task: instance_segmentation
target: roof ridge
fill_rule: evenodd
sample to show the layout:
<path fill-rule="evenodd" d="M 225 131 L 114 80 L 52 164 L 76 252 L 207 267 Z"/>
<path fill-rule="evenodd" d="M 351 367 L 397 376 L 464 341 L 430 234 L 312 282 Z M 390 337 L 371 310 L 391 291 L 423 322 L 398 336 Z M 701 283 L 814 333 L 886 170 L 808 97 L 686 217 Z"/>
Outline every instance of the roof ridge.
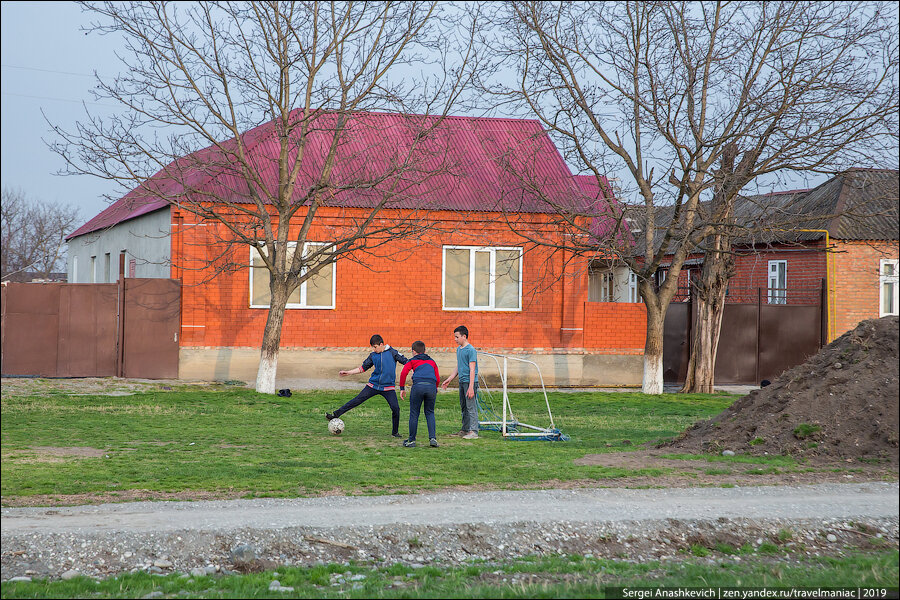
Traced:
<path fill-rule="evenodd" d="M 842 171 L 836 172 L 836 175 L 846 173 L 858 171 L 875 172 L 898 173 L 900 170 L 896 169 L 888 168 L 864 167 L 851 167 Z"/>

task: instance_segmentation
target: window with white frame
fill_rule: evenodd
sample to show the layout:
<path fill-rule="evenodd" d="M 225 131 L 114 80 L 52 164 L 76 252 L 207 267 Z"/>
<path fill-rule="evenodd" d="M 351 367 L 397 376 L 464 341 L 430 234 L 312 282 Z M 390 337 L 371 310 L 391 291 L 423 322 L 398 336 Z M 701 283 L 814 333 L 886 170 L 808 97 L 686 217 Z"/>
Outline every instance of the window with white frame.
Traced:
<path fill-rule="evenodd" d="M 879 316 L 898 315 L 898 284 L 898 259 L 880 259 L 879 280 L 879 295 L 880 299 Z"/>
<path fill-rule="evenodd" d="M 639 292 L 638 285 L 637 274 L 630 270 L 629 275 L 629 288 L 629 302 L 633 303 L 637 303 L 641 302 L 641 298 Z"/>
<path fill-rule="evenodd" d="M 613 270 L 607 266 L 609 264 L 604 261 L 592 261 L 589 265 L 589 274 L 588 301 L 593 302 L 615 302 L 615 275 Z"/>
<path fill-rule="evenodd" d="M 305 281 L 289 296 L 286 308 L 291 309 L 335 309 L 335 263 L 324 267 L 317 273 Z M 250 251 L 251 266 L 249 279 L 250 287 L 250 308 L 269 308 L 271 296 L 269 280 L 269 272 L 257 248 L 251 246 Z M 309 242 L 304 245 L 304 256 L 309 255 L 315 247 L 325 244 Z M 289 244 L 289 249 L 295 248 L 297 244 L 293 242 Z M 301 274 L 306 275 L 305 267 Z"/>
<path fill-rule="evenodd" d="M 768 304 L 786 304 L 787 297 L 786 260 L 772 260 L 768 262 Z"/>
<path fill-rule="evenodd" d="M 443 308 L 450 310 L 521 310 L 522 248 L 509 247 L 443 246 Z"/>

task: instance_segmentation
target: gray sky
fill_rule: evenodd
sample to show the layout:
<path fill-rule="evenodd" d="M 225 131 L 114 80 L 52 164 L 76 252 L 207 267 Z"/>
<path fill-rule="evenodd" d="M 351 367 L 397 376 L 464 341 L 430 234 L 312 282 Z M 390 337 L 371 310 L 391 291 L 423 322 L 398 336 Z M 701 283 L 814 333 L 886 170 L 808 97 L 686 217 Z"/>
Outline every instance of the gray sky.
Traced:
<path fill-rule="evenodd" d="M 21 189 L 29 197 L 71 204 L 79 208 L 83 222 L 107 206 L 103 193 L 115 193 L 115 184 L 92 177 L 64 177 L 55 175 L 64 165 L 62 158 L 50 151 L 42 140 L 51 138 L 49 128 L 41 110 L 53 121 L 68 128 L 84 116 L 83 102 L 93 102 L 89 92 L 94 83 L 93 70 L 105 75 L 114 75 L 118 68 L 114 53 L 116 40 L 94 34 L 86 35 L 78 29 L 89 20 L 80 7 L 70 2 L 4 2 L 2 6 L 2 92 L 0 134 L 2 138 L 2 186 Z M 90 108 L 102 115 L 105 107 L 93 103 Z"/>
<path fill-rule="evenodd" d="M 113 36 L 87 35 L 80 30 L 90 19 L 72 2 L 19 2 L 3 1 L 2 6 L 2 123 L 2 186 L 21 189 L 28 197 L 71 204 L 80 208 L 82 224 L 108 205 L 103 194 L 118 194 L 117 184 L 88 176 L 59 176 L 54 174 L 65 166 L 62 158 L 50 151 L 43 140 L 51 139 L 51 132 L 42 112 L 53 122 L 69 130 L 85 116 L 83 102 L 89 102 L 91 111 L 100 116 L 116 111 L 115 105 L 94 102 L 89 92 L 94 83 L 93 71 L 107 78 L 118 74 L 119 64 L 114 52 L 123 44 Z M 823 182 L 825 176 L 814 176 L 787 187 L 808 187 Z"/>

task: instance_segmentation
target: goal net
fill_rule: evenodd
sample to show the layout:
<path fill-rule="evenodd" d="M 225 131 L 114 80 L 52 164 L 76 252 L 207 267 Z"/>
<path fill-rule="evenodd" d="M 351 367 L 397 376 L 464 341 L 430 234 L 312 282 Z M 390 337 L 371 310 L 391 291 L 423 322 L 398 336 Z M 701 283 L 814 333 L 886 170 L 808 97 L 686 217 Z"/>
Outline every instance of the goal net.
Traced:
<path fill-rule="evenodd" d="M 523 440 L 569 441 L 569 437 L 561 432 L 555 426 L 549 401 L 540 369 L 536 363 L 519 357 L 478 351 L 479 355 L 485 357 L 479 370 L 480 390 L 477 398 L 479 425 L 479 430 L 488 430 L 499 431 L 504 439 Z M 510 362 L 526 363 L 536 369 L 540 380 L 546 411 L 546 421 L 542 415 L 534 417 L 547 424 L 544 426 L 526 423 L 518 419 L 512 405 L 508 392 L 510 369 Z M 491 391 L 484 378 L 485 367 L 489 364 L 495 365 L 499 374 L 501 390 Z"/>

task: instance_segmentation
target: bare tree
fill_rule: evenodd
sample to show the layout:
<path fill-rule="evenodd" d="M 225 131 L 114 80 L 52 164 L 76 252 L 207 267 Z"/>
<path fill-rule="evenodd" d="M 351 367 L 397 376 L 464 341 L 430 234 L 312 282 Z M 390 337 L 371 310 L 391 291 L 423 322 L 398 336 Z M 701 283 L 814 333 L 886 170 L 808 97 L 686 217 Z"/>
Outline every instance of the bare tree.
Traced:
<path fill-rule="evenodd" d="M 44 278 L 48 278 L 51 272 L 61 267 L 64 257 L 65 236 L 76 224 L 78 217 L 78 208 L 58 203 L 37 201 L 28 198 L 23 191 L 4 187 L 2 191 L 2 241 L 2 261 L 0 261 L 0 275 L 3 281 L 23 280 L 27 272 L 33 272 Z"/>
<path fill-rule="evenodd" d="M 897 69 L 896 8 L 888 4 L 780 2 L 762 3 L 695 3 L 673 2 L 584 3 L 510 2 L 496 12 L 503 33 L 486 40 L 498 58 L 496 69 L 513 66 L 516 84 L 499 85 L 493 71 L 483 88 L 538 117 L 564 147 L 571 161 L 602 183 L 604 173 L 628 172 L 631 179 L 624 192 L 638 194 L 642 205 L 633 211 L 635 245 L 625 244 L 627 215 L 607 196 L 590 211 L 566 209 L 560 213 L 573 230 L 563 251 L 582 256 L 597 256 L 620 259 L 637 275 L 639 292 L 647 311 L 643 392 L 662 392 L 663 325 L 668 305 L 677 290 L 678 275 L 688 256 L 709 249 L 702 293 L 704 322 L 695 335 L 697 354 L 690 389 L 710 389 L 727 274 L 727 250 L 734 230 L 733 203 L 738 193 L 760 177 L 794 171 L 828 171 L 840 166 L 897 156 Z M 669 262 L 667 280 L 657 288 L 654 276 L 664 260 Z M 589 223 L 606 222 L 603 240 Z M 670 210 L 671 218 L 657 224 L 658 210 Z"/>
<path fill-rule="evenodd" d="M 116 118 L 89 118 L 72 132 L 56 126 L 56 151 L 67 159 L 69 173 L 87 173 L 121 182 L 139 198 L 162 199 L 206 225 L 218 248 L 213 271 L 248 266 L 252 247 L 269 278 L 270 306 L 263 335 L 256 390 L 273 394 L 285 307 L 292 292 L 340 258 L 365 262 L 365 253 L 376 253 L 381 241 L 419 234 L 428 225 L 427 208 L 414 200 L 425 196 L 436 174 L 452 170 L 441 135 L 442 120 L 463 85 L 473 57 L 466 53 L 466 32 L 448 28 L 453 7 L 443 8 L 435 2 L 270 2 L 180 3 L 151 2 L 83 4 L 101 20 L 90 29 L 125 37 L 124 74 L 111 81 L 99 81 L 99 96 L 117 101 L 127 110 Z M 389 111 L 403 116 L 388 124 L 370 111 Z M 261 124 L 271 123 L 275 134 L 263 140 Z M 359 147 L 359 139 L 382 139 L 370 147 Z M 345 206 L 349 197 L 356 211 L 329 210 Z"/>

